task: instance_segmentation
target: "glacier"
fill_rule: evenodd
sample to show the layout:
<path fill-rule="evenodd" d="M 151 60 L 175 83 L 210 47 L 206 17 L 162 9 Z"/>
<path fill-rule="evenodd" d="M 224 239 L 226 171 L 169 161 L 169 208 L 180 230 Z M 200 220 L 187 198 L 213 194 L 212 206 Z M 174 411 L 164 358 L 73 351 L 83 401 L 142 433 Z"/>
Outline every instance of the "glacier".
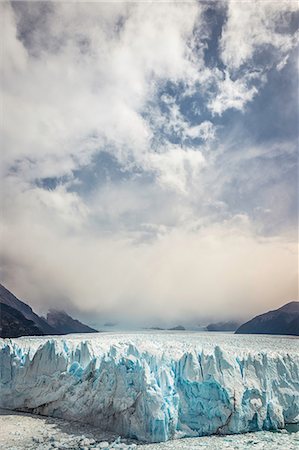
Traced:
<path fill-rule="evenodd" d="M 108 333 L 89 335 L 0 339 L 0 407 L 83 422 L 117 433 L 122 436 L 146 442 L 160 442 L 183 437 L 193 437 L 217 434 L 232 434 L 284 428 L 286 424 L 299 422 L 299 366 L 298 339 L 278 337 L 189 333 Z"/>

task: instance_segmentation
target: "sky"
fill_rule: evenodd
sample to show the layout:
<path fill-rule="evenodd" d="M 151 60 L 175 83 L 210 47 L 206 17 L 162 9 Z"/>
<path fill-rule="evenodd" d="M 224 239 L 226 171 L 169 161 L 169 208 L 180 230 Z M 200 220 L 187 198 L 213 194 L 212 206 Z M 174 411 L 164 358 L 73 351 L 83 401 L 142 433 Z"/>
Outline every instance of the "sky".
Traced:
<path fill-rule="evenodd" d="M 220 319 L 250 317 L 298 298 L 298 3 L 294 1 L 223 1 L 150 2 L 4 2 L 0 4 L 2 22 L 1 87 L 2 110 L 1 129 L 1 280 L 6 286 L 41 314 L 49 308 L 62 308 L 93 325 L 104 319 L 147 321 L 201 320 L 205 317 Z"/>

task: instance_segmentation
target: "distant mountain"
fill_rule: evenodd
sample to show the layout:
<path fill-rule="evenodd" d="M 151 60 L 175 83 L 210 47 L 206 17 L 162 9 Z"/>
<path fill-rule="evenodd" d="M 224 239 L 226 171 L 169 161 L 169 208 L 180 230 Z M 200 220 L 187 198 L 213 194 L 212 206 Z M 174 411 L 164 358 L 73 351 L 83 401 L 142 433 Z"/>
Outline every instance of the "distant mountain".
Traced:
<path fill-rule="evenodd" d="M 37 315 L 30 306 L 23 302 L 13 295 L 10 291 L 0 284 L 0 337 L 15 337 L 33 335 L 49 335 L 75 333 L 85 333 L 98 332 L 79 321 L 74 319 L 63 311 L 50 311 L 48 314 L 46 319 Z"/>
<path fill-rule="evenodd" d="M 0 335 L 2 338 L 26 336 L 39 335 L 44 335 L 43 331 L 31 320 L 26 319 L 24 315 L 19 311 L 11 307 L 6 304 L 0 303 Z"/>
<path fill-rule="evenodd" d="M 292 301 L 278 309 L 263 314 L 255 317 L 238 328 L 235 333 L 238 334 L 263 334 L 286 335 L 294 335 L 299 336 L 299 301 Z"/>
<path fill-rule="evenodd" d="M 78 320 L 74 319 L 63 311 L 54 310 L 50 310 L 47 315 L 47 322 L 50 326 L 56 330 L 58 334 L 81 333 L 94 333 L 98 331 L 82 323 Z"/>
<path fill-rule="evenodd" d="M 238 329 L 240 325 L 240 323 L 235 321 L 228 321 L 226 322 L 222 322 L 212 323 L 207 326 L 207 330 L 210 331 L 234 331 Z"/>
<path fill-rule="evenodd" d="M 180 325 L 176 326 L 173 327 L 168 329 L 170 331 L 184 331 L 186 330 L 184 326 Z"/>
<path fill-rule="evenodd" d="M 30 320 L 37 325 L 42 334 L 56 334 L 56 332 L 46 321 L 46 320 L 39 316 L 34 312 L 30 306 L 20 300 L 1 284 L 0 285 L 0 303 L 11 307 L 20 312 L 26 319 Z"/>

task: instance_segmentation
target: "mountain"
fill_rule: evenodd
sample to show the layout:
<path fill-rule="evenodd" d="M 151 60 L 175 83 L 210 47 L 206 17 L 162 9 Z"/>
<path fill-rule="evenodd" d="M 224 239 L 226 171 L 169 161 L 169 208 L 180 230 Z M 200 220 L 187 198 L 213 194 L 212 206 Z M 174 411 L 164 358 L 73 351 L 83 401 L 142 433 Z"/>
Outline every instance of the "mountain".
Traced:
<path fill-rule="evenodd" d="M 18 311 L 27 319 L 33 322 L 39 329 L 43 334 L 56 334 L 55 330 L 41 317 L 34 312 L 30 306 L 20 300 L 1 284 L 0 285 L 0 303 L 11 307 Z"/>
<path fill-rule="evenodd" d="M 176 325 L 178 326 L 175 326 L 171 328 L 167 329 L 170 331 L 185 331 L 186 329 L 185 327 L 181 325 Z"/>
<path fill-rule="evenodd" d="M 299 301 L 293 301 L 286 304 L 280 308 L 255 317 L 242 325 L 236 330 L 235 334 L 263 334 L 286 335 L 294 335 L 299 336 Z"/>
<path fill-rule="evenodd" d="M 29 336 L 36 335 L 44 335 L 43 331 L 31 320 L 26 319 L 24 315 L 16 309 L 11 307 L 6 304 L 0 303 L 0 336 L 4 338 L 11 337 Z"/>
<path fill-rule="evenodd" d="M 226 322 L 222 322 L 212 323 L 207 326 L 207 330 L 210 331 L 234 331 L 238 329 L 240 325 L 240 323 L 235 321 L 228 321 Z"/>
<path fill-rule="evenodd" d="M 80 333 L 94 333 L 98 331 L 82 323 L 78 320 L 74 319 L 63 311 L 54 310 L 50 310 L 47 315 L 47 323 L 59 333 L 57 334 Z"/>
<path fill-rule="evenodd" d="M 19 299 L 1 284 L 0 285 L 0 337 L 15 337 L 31 335 L 49 335 L 75 333 L 85 333 L 98 332 L 70 316 L 63 311 L 50 311 L 47 316 L 47 319 L 39 316 L 33 311 L 31 307 Z"/>

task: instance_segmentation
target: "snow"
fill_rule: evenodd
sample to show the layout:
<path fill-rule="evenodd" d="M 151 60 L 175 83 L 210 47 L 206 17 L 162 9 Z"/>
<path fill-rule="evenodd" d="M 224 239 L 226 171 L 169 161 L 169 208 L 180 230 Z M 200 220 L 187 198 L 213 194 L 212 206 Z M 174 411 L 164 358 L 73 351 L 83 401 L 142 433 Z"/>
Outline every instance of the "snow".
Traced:
<path fill-rule="evenodd" d="M 22 338 L 0 341 L 0 364 L 1 368 L 0 407 L 23 410 L 53 417 L 79 421 L 112 431 L 122 436 L 148 442 L 162 442 L 170 439 L 218 434 L 241 433 L 284 428 L 286 423 L 295 423 L 299 421 L 299 367 L 298 340 L 285 337 L 246 336 L 222 334 L 178 333 L 156 333 L 120 334 L 102 333 L 104 334 L 55 337 Z"/>
<path fill-rule="evenodd" d="M 280 433 L 267 432 L 249 433 L 241 435 L 221 436 L 214 436 L 174 440 L 163 443 L 145 445 L 141 443 L 133 443 L 126 440 L 117 438 L 111 435 L 100 433 L 99 430 L 85 424 L 50 418 L 31 414 L 0 410 L 0 448 L 7 450 L 51 450 L 57 448 L 61 450 L 80 450 L 84 448 L 88 450 L 161 450 L 198 450 L 202 448 L 206 450 L 246 450 L 250 449 L 261 450 L 277 450 L 278 448 L 292 450 L 297 450 L 299 446 L 299 432 L 289 433 L 284 429 Z"/>
<path fill-rule="evenodd" d="M 299 446 L 299 433 L 289 434 L 284 434 L 269 432 L 250 433 L 241 435 L 221 436 L 214 436 L 195 438 L 182 439 L 179 441 L 169 441 L 166 443 L 156 444 L 152 444 L 141 446 L 140 450 L 198 450 L 202 449 L 207 450 L 251 450 L 276 450 L 280 448 L 283 450 L 298 450 Z"/>
<path fill-rule="evenodd" d="M 27 449 L 48 450 L 55 448 L 62 450 L 77 450 L 81 449 L 106 450 L 136 450 L 136 443 L 126 441 L 114 435 L 106 433 L 104 434 L 90 426 L 76 422 L 68 422 L 64 420 L 50 418 L 24 413 L 15 412 L 7 410 L 0 410 L 0 448 L 7 450 L 23 450 Z"/>
<path fill-rule="evenodd" d="M 280 448 L 284 450 L 297 450 L 299 446 L 299 432 L 289 433 L 285 430 L 278 432 L 271 432 L 267 431 L 240 435 L 220 436 L 214 436 L 173 440 L 165 443 L 153 444 L 132 443 L 126 440 L 117 438 L 111 435 L 100 433 L 99 430 L 85 424 L 50 418 L 31 414 L 0 410 L 0 448 L 7 450 L 51 450 L 57 448 L 61 450 L 80 450 L 84 448 L 90 450 L 114 450 L 118 449 L 129 450 L 197 450 L 201 449 L 210 450 L 246 450 L 252 449 L 259 450 L 276 450 Z"/>

